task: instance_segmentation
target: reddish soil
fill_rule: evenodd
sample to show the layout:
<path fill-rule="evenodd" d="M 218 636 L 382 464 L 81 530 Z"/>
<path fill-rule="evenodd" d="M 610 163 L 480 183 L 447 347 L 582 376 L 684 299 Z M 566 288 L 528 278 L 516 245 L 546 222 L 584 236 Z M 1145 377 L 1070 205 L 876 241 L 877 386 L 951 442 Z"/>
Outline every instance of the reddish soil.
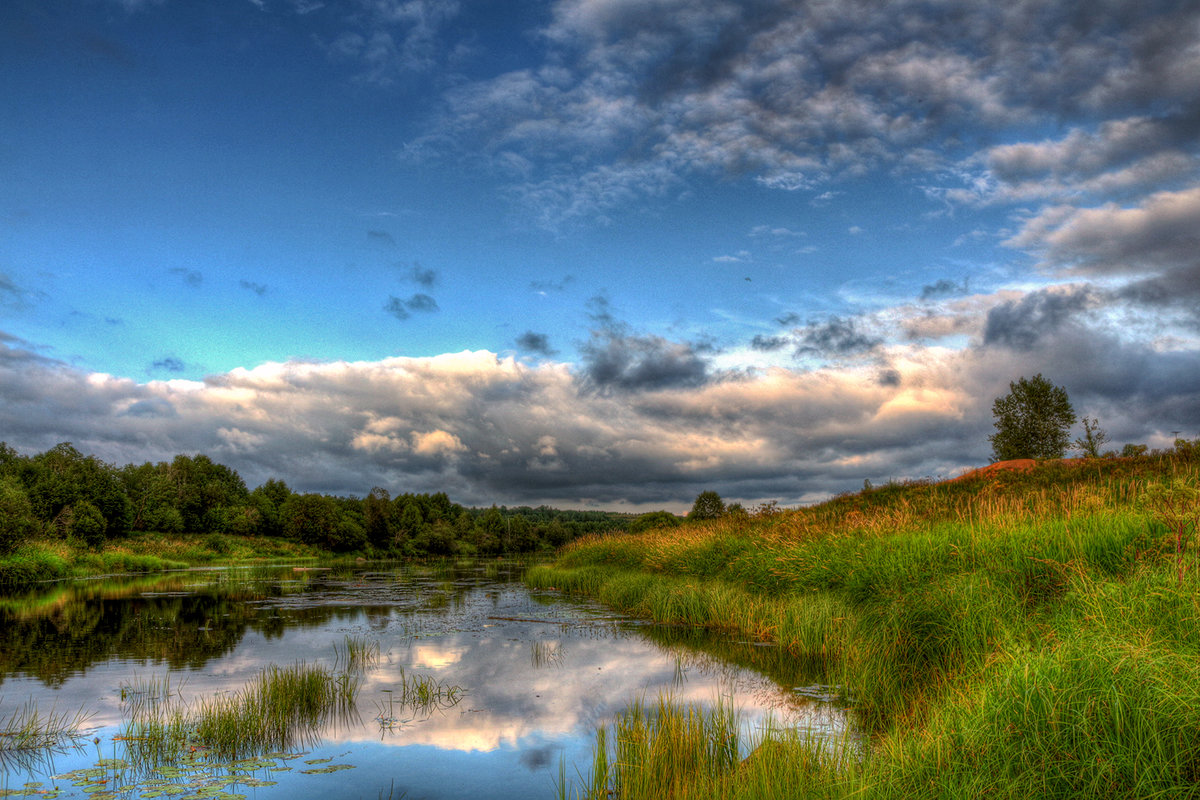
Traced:
<path fill-rule="evenodd" d="M 997 462 L 968 472 L 951 480 L 957 481 L 991 476 L 1001 471 L 1012 470 L 1026 472 L 1031 471 L 1040 464 L 1042 466 L 1054 464 L 1066 466 L 1078 466 L 1084 464 L 1087 459 L 1077 458 L 1070 459 L 1052 459 L 1039 462 L 1033 459 L 1017 459 Z"/>

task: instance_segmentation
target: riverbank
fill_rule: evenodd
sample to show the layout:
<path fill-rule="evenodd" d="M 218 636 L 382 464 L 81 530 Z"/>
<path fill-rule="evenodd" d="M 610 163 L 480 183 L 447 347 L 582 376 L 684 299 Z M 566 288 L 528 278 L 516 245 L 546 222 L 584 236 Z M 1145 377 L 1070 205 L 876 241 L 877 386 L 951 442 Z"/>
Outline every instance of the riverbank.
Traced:
<path fill-rule="evenodd" d="M 527 583 L 591 596 L 623 611 L 659 621 L 721 628 L 778 645 L 793 657 L 819 664 L 852 701 L 859 729 L 872 738 L 870 754 L 860 762 L 826 758 L 796 737 L 779 733 L 755 760 L 725 767 L 707 762 L 662 781 L 635 779 L 631 772 L 607 784 L 620 797 L 756 797 L 957 797 L 1200 796 L 1200 569 L 1193 551 L 1200 465 L 1193 445 L 1167 455 L 987 475 L 967 481 L 882 487 L 806 509 L 721 520 L 639 535 L 592 538 L 567 547 L 553 564 L 529 570 Z M 639 735 L 616 745 L 624 764 L 654 763 L 665 744 L 634 723 Z"/>
<path fill-rule="evenodd" d="M 210 564 L 239 564 L 282 559 L 307 559 L 328 558 L 330 554 L 316 547 L 283 538 L 226 534 L 179 534 L 136 533 L 107 542 L 98 550 L 68 539 L 37 539 L 26 542 L 11 554 L 0 558 L 0 586 L 11 588 L 26 586 L 40 581 L 118 573 L 148 573 Z"/>

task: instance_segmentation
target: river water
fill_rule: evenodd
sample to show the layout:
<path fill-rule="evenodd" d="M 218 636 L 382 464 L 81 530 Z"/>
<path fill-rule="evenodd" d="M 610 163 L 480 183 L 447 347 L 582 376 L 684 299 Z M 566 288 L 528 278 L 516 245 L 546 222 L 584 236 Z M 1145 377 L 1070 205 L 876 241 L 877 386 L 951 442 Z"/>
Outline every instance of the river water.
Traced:
<path fill-rule="evenodd" d="M 31 707 L 40 714 L 87 715 L 83 737 L 33 751 L 0 747 L 0 797 L 183 798 L 429 798 L 553 798 L 562 773 L 571 782 L 586 774 L 597 729 L 634 701 L 726 702 L 738 709 L 746 743 L 766 722 L 838 738 L 845 732 L 846 716 L 823 696 L 821 676 L 807 673 L 776 649 L 687 629 L 646 625 L 586 602 L 524 587 L 518 563 L 481 561 L 424 565 L 361 564 L 324 569 L 285 566 L 179 572 L 150 577 L 116 577 L 59 584 L 0 600 L 0 734 Z M 379 655 L 358 671 L 357 707 L 331 717 L 315 735 L 284 750 L 230 765 L 191 755 L 185 763 L 146 768 L 131 757 L 121 736 L 132 698 L 140 692 L 163 692 L 182 706 L 238 691 L 270 664 L 345 667 L 347 637 Z M 446 691 L 442 699 L 416 706 L 398 702 L 406 682 L 416 678 Z"/>

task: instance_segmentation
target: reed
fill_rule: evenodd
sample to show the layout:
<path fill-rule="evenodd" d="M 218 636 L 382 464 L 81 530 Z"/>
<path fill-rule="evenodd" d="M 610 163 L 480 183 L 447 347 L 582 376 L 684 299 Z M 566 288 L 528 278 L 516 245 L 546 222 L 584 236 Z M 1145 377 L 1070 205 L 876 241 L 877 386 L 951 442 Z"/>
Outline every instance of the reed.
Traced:
<path fill-rule="evenodd" d="M 380 646 L 378 642 L 359 636 L 346 635 L 341 645 L 334 643 L 335 659 L 335 668 L 340 668 L 348 672 L 361 672 L 377 665 L 380 658 Z"/>
<path fill-rule="evenodd" d="M 288 667 L 270 666 L 264 669 L 247 685 L 233 694 L 205 699 L 189 706 L 167 694 L 167 700 L 139 700 L 131 692 L 130 718 L 119 738 L 125 741 L 134 761 L 143 764 L 158 765 L 175 759 L 186 750 L 205 747 L 215 758 L 236 759 L 271 751 L 288 750 L 314 741 L 322 728 L 333 718 L 353 714 L 361 679 L 356 675 L 335 672 L 320 666 L 297 664 Z M 144 696 L 161 698 L 164 694 L 160 691 Z M 163 685 L 150 683 L 155 689 Z"/>
<path fill-rule="evenodd" d="M 7 719 L 0 719 L 0 753 L 11 754 L 54 748 L 71 743 L 82 736 L 82 730 L 91 716 L 81 710 L 72 714 L 53 710 L 42 713 L 31 701 L 12 712 Z"/>

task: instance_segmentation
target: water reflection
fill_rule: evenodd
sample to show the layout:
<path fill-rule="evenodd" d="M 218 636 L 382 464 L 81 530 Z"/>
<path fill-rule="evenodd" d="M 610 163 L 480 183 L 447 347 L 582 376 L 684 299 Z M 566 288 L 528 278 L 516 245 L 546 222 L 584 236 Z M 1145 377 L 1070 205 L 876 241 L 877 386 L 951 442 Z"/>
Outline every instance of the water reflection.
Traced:
<path fill-rule="evenodd" d="M 306 775 L 276 763 L 279 794 L 255 796 L 318 796 L 337 786 L 341 797 L 407 792 L 407 797 L 550 797 L 559 759 L 584 765 L 596 728 L 640 696 L 652 700 L 665 692 L 682 702 L 712 703 L 721 695 L 738 705 L 749 728 L 771 717 L 785 725 L 840 732 L 846 721 L 834 705 L 808 698 L 802 688 L 821 683 L 820 665 L 801 665 L 772 648 L 725 640 L 687 629 L 646 626 L 618 618 L 606 609 L 527 590 L 518 581 L 520 565 L 490 563 L 296 572 L 292 569 L 184 573 L 132 581 L 83 583 L 0 600 L 0 714 L 25 697 L 61 708 L 88 708 L 98 743 L 85 753 L 59 753 L 54 769 L 76 769 L 101 757 L 120 757 L 121 685 L 136 677 L 169 675 L 185 698 L 203 699 L 244 686 L 267 664 L 319 663 L 335 667 L 347 636 L 371 642 L 379 657 L 362 670 L 357 713 L 331 722 L 304 759 L 343 759 L 341 773 Z M 460 689 L 453 701 L 397 708 L 396 699 L 407 681 L 419 674 L 437 686 Z M 36 782 L 51 773 L 47 768 L 4 769 L 10 787 L 18 771 Z"/>

